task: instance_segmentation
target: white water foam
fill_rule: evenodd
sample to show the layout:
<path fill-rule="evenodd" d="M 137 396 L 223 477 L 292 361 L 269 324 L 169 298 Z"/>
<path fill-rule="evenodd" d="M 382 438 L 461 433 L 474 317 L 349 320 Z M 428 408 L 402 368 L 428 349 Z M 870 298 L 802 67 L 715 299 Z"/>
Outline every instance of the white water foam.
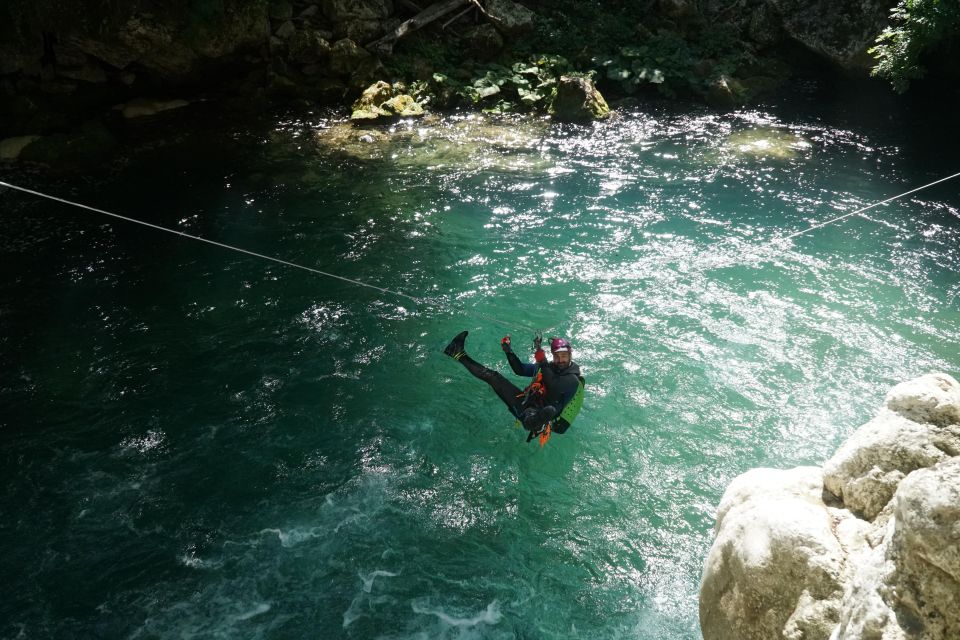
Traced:
<path fill-rule="evenodd" d="M 415 613 L 435 616 L 444 623 L 453 627 L 464 628 L 474 627 L 483 624 L 494 625 L 499 623 L 502 619 L 499 602 L 495 600 L 487 606 L 484 611 L 474 616 L 461 618 L 450 615 L 441 609 L 429 607 L 416 602 L 412 603 L 412 608 Z"/>
<path fill-rule="evenodd" d="M 374 582 L 377 577 L 395 577 L 400 574 L 383 570 L 375 570 L 365 576 L 361 573 L 358 574 L 363 584 L 363 591 L 366 593 L 370 593 Z"/>
<path fill-rule="evenodd" d="M 241 621 L 245 621 L 262 614 L 270 611 L 271 607 L 269 604 L 261 603 L 256 605 L 251 609 L 236 616 L 234 620 Z"/>
<path fill-rule="evenodd" d="M 295 528 L 285 531 L 278 528 L 270 528 L 264 529 L 259 532 L 260 535 L 269 534 L 273 534 L 277 536 L 282 546 L 288 548 L 295 546 L 307 540 L 321 537 L 317 527 L 313 527 L 308 529 Z"/>

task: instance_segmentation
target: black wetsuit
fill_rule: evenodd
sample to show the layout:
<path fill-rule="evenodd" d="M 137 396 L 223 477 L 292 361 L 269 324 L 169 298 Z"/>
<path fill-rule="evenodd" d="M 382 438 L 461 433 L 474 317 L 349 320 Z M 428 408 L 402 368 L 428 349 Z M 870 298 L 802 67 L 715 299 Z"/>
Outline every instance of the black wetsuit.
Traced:
<path fill-rule="evenodd" d="M 507 351 L 508 361 L 514 373 L 521 376 L 534 377 L 538 371 L 543 371 L 543 383 L 546 390 L 543 406 L 553 406 L 556 411 L 555 415 L 559 416 L 568 402 L 573 399 L 582 380 L 579 367 L 574 361 L 562 370 L 550 362 L 524 363 L 511 351 Z M 516 418 L 523 420 L 525 410 L 530 407 L 530 401 L 525 402 L 524 391 L 506 379 L 503 375 L 480 364 L 464 354 L 459 360 L 474 376 L 488 383 Z M 571 426 L 564 420 L 554 420 L 553 431 L 561 434 Z"/>

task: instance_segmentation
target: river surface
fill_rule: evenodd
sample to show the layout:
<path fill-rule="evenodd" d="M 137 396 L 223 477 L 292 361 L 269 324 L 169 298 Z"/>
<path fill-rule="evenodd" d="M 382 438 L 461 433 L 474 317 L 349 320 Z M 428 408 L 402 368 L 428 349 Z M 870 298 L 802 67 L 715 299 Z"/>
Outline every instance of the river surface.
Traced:
<path fill-rule="evenodd" d="M 0 365 L 0 564 L 0 638 L 631 638 L 698 639 L 697 591 L 718 502 L 728 482 L 751 467 L 821 464 L 854 429 L 874 415 L 890 385 L 927 372 L 960 370 L 960 186 L 952 181 L 784 242 L 784 236 L 958 171 L 924 117 L 813 83 L 786 100 L 730 114 L 659 104 L 626 107 L 610 122 L 582 128 L 537 120 L 454 116 L 364 134 L 324 116 L 280 116 L 240 126 L 183 111 L 175 134 L 107 178 L 52 178 L 5 171 L 4 178 L 108 210 L 417 297 L 417 302 L 10 191 L 0 194 Z M 569 338 L 588 385 L 585 407 L 570 432 L 530 445 L 490 389 L 441 352 L 450 337 L 467 328 L 469 354 L 511 376 L 498 342 L 508 332 L 525 359 L 534 329 Z"/>

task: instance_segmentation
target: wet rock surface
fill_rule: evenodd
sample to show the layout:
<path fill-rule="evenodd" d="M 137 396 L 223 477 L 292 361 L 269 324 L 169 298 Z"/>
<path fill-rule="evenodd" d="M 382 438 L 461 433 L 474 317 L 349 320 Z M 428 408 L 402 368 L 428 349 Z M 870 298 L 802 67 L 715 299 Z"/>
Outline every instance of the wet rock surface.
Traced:
<path fill-rule="evenodd" d="M 930 374 L 892 388 L 880 413 L 846 441 L 823 468 L 807 467 L 785 471 L 757 469 L 738 477 L 725 492 L 718 511 L 715 542 L 707 559 L 701 585 L 700 618 L 705 640 L 776 637 L 833 640 L 872 638 L 946 640 L 960 635 L 960 616 L 954 604 L 960 600 L 960 551 L 956 543 L 960 529 L 960 383 L 947 374 Z"/>
<path fill-rule="evenodd" d="M 557 120 L 571 122 L 579 122 L 602 119 L 608 117 L 610 110 L 605 100 L 590 79 L 578 76 L 562 76 L 558 83 L 556 94 L 550 108 L 550 112 Z"/>

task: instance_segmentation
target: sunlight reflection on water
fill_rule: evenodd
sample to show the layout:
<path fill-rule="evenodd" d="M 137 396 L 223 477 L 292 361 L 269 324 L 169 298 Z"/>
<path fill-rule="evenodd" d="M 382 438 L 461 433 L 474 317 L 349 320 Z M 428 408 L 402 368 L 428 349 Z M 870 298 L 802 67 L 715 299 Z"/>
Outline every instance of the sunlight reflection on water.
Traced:
<path fill-rule="evenodd" d="M 911 187 L 915 177 L 879 132 L 849 130 L 760 110 L 726 114 L 658 108 L 589 126 L 558 125 L 539 119 L 453 116 L 377 129 L 354 129 L 334 120 L 288 119 L 257 139 L 246 166 L 211 186 L 213 206 L 168 213 L 191 227 L 429 301 L 422 304 L 178 246 L 141 261 L 142 242 L 103 225 L 78 234 L 69 226 L 58 244 L 45 225 L 25 226 L 30 243 L 12 234 L 5 256 L 29 264 L 3 291 L 4 344 L 20 357 L 2 388 L 15 424 L 40 425 L 15 437 L 9 510 L 20 514 L 6 541 L 29 575 L 76 588 L 62 553 L 75 559 L 105 635 L 126 636 L 363 637 L 698 638 L 696 593 L 717 502 L 728 481 L 750 467 L 818 463 L 874 411 L 888 385 L 931 369 L 955 369 L 960 271 L 958 211 L 930 194 L 781 243 L 784 235 Z M 522 430 L 481 384 L 440 353 L 451 335 L 468 328 L 470 355 L 507 374 L 498 338 L 510 330 L 524 359 L 536 327 L 570 338 L 587 381 L 588 401 L 572 430 L 540 447 L 524 444 Z M 26 596 L 13 596 L 12 623 L 67 636 L 75 628 Z M 51 274 L 29 261 L 37 246 L 57 253 Z"/>

